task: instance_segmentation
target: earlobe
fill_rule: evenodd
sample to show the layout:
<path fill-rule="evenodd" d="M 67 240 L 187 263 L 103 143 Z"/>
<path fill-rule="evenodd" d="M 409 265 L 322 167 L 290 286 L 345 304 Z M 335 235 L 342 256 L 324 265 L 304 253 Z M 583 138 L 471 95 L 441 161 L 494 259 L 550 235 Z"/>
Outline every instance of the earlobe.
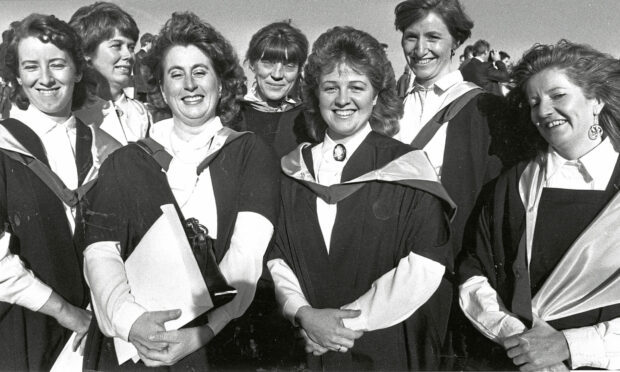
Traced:
<path fill-rule="evenodd" d="M 378 95 L 376 95 L 373 100 L 373 106 L 375 106 L 377 102 L 378 98 Z"/>
<path fill-rule="evenodd" d="M 595 115 L 599 115 L 603 108 L 604 108 L 605 104 L 605 103 L 598 99 L 597 99 L 595 104 L 594 106 L 594 110 L 593 114 Z"/>
<path fill-rule="evenodd" d="M 159 88 L 162 95 L 162 97 L 163 101 L 167 104 L 166 105 L 168 104 L 166 97 L 164 93 L 163 86 L 161 85 L 160 84 Z"/>
<path fill-rule="evenodd" d="M 22 81 L 20 77 L 17 77 L 16 80 L 20 86 L 22 85 Z"/>

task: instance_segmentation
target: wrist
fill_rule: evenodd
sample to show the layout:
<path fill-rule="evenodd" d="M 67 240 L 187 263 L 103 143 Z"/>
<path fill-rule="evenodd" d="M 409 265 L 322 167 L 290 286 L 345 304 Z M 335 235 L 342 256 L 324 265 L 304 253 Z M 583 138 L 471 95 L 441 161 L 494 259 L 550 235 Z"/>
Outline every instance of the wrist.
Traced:
<path fill-rule="evenodd" d="M 294 318 L 296 323 L 300 325 L 302 325 L 304 319 L 308 312 L 311 308 L 310 306 L 301 306 L 297 311 Z"/>

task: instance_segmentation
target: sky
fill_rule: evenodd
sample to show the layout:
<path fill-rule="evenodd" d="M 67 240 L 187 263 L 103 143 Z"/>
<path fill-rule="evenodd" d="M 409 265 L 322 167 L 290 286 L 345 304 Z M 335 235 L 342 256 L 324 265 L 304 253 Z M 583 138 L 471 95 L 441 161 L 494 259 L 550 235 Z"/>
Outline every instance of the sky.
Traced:
<path fill-rule="evenodd" d="M 405 63 L 400 44 L 400 33 L 394 29 L 394 8 L 402 0 L 112 0 L 133 16 L 142 32 L 157 33 L 161 26 L 173 11 L 191 10 L 210 23 L 232 42 L 242 61 L 252 34 L 263 26 L 272 22 L 289 19 L 305 33 L 311 43 L 323 32 L 336 25 L 347 25 L 364 30 L 388 45 L 388 55 L 398 76 L 402 72 Z M 507 51 L 515 61 L 527 49 L 535 43 L 554 43 L 563 38 L 589 45 L 620 58 L 620 0 L 460 0 L 475 24 L 472 35 L 464 44 L 472 44 L 480 38 L 490 42 L 493 49 Z M 18 20 L 33 12 L 53 14 L 66 21 L 78 7 L 92 2 L 87 0 L 0 0 L 0 29 L 5 30 L 11 21 Z M 462 52 L 462 46 L 458 51 L 453 65 L 458 65 L 458 57 Z"/>

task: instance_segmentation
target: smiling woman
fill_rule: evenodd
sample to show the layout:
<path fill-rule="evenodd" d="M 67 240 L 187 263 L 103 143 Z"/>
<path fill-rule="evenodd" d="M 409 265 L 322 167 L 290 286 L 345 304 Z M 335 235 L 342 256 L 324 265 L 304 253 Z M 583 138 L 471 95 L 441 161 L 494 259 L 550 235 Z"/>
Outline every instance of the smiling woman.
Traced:
<path fill-rule="evenodd" d="M 276 295 L 286 317 L 301 327 L 310 370 L 435 370 L 438 365 L 433 350 L 438 348 L 432 315 L 440 310 L 430 301 L 438 287 L 446 266 L 448 229 L 445 212 L 450 214 L 450 202 L 425 154 L 386 136 L 396 132 L 402 106 L 396 94 L 396 84 L 392 67 L 378 41 L 367 33 L 348 27 L 335 27 L 322 34 L 315 43 L 305 68 L 304 93 L 310 114 L 311 133 L 317 143 L 303 144 L 282 159 L 282 168 L 287 177 L 282 182 L 282 213 L 274 247 L 267 264 L 275 283 Z M 382 177 L 384 169 L 391 177 Z"/>
<path fill-rule="evenodd" d="M 98 327 L 93 327 L 88 337 L 91 350 L 86 367 L 95 370 L 141 370 L 146 366 L 171 366 L 184 370 L 203 370 L 209 367 L 207 352 L 213 342 L 232 343 L 232 339 L 213 340 L 233 319 L 242 315 L 251 303 L 262 268 L 262 258 L 272 235 L 278 212 L 279 176 L 276 159 L 268 147 L 254 133 L 234 131 L 227 126 L 239 116 L 239 101 L 244 91 L 244 76 L 232 46 L 218 31 L 192 13 L 174 13 L 162 28 L 152 49 L 143 60 L 152 70 L 173 116 L 152 127 L 149 138 L 118 151 L 104 164 L 101 178 L 89 196 L 90 207 L 84 255 L 86 277 L 91 288 L 92 300 Z M 217 264 L 224 278 L 238 292 L 231 301 L 210 311 L 179 330 L 166 332 L 163 323 L 179 316 L 177 311 L 148 311 L 132 295 L 127 282 L 124 263 L 153 224 L 162 214 L 160 207 L 166 204 L 176 205 L 182 222 L 192 220 L 205 232 L 205 246 L 195 246 L 195 258 L 207 283 L 212 265 Z M 118 366 L 113 338 L 127 340 L 135 346 L 141 361 L 137 364 L 130 361 Z M 158 162 L 150 153 L 162 154 L 169 162 Z"/>
<path fill-rule="evenodd" d="M 113 143 L 101 142 L 102 137 L 90 129 L 71 113 L 83 103 L 85 90 L 82 80 L 85 63 L 77 35 L 68 24 L 51 16 L 33 14 L 16 23 L 9 33 L 6 62 L 15 80 L 14 102 L 9 119 L 0 122 L 0 201 L 0 335 L 3 341 L 0 350 L 0 370 L 49 370 L 73 331 L 76 335 L 74 349 L 83 342 L 92 315 L 85 308 L 88 302 L 77 248 L 74 244 L 74 234 L 83 230 L 81 225 L 79 197 L 91 185 L 107 152 L 116 148 Z"/>
<path fill-rule="evenodd" d="M 88 125 L 99 128 L 108 133 L 122 145 L 145 137 L 151 122 L 150 115 L 142 103 L 127 96 L 124 91 L 132 82 L 132 71 L 135 60 L 134 50 L 139 34 L 138 28 L 133 18 L 127 13 L 115 4 L 106 2 L 98 2 L 80 8 L 73 14 L 69 23 L 81 36 L 82 45 L 89 67 L 85 72 L 97 82 L 96 87 L 92 87 L 87 105 L 75 114 Z"/>

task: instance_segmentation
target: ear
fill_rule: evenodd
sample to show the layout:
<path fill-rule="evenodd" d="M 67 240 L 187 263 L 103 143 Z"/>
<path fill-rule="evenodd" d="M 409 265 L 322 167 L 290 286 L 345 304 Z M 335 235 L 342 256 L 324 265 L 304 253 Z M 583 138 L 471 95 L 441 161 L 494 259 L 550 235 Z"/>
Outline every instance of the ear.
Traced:
<path fill-rule="evenodd" d="M 82 80 L 83 74 L 81 73 L 77 73 L 79 74 L 76 74 L 74 79 L 75 83 L 77 83 L 81 81 Z"/>
<path fill-rule="evenodd" d="M 22 81 L 20 77 L 16 77 L 16 80 L 20 86 L 22 85 Z"/>
<path fill-rule="evenodd" d="M 378 98 L 378 94 L 376 95 L 375 96 L 373 100 L 373 106 L 375 106 L 377 102 Z"/>
<path fill-rule="evenodd" d="M 605 105 L 605 103 L 599 99 L 595 99 L 596 102 L 595 103 L 593 107 L 593 114 L 595 115 L 599 115 Z"/>

